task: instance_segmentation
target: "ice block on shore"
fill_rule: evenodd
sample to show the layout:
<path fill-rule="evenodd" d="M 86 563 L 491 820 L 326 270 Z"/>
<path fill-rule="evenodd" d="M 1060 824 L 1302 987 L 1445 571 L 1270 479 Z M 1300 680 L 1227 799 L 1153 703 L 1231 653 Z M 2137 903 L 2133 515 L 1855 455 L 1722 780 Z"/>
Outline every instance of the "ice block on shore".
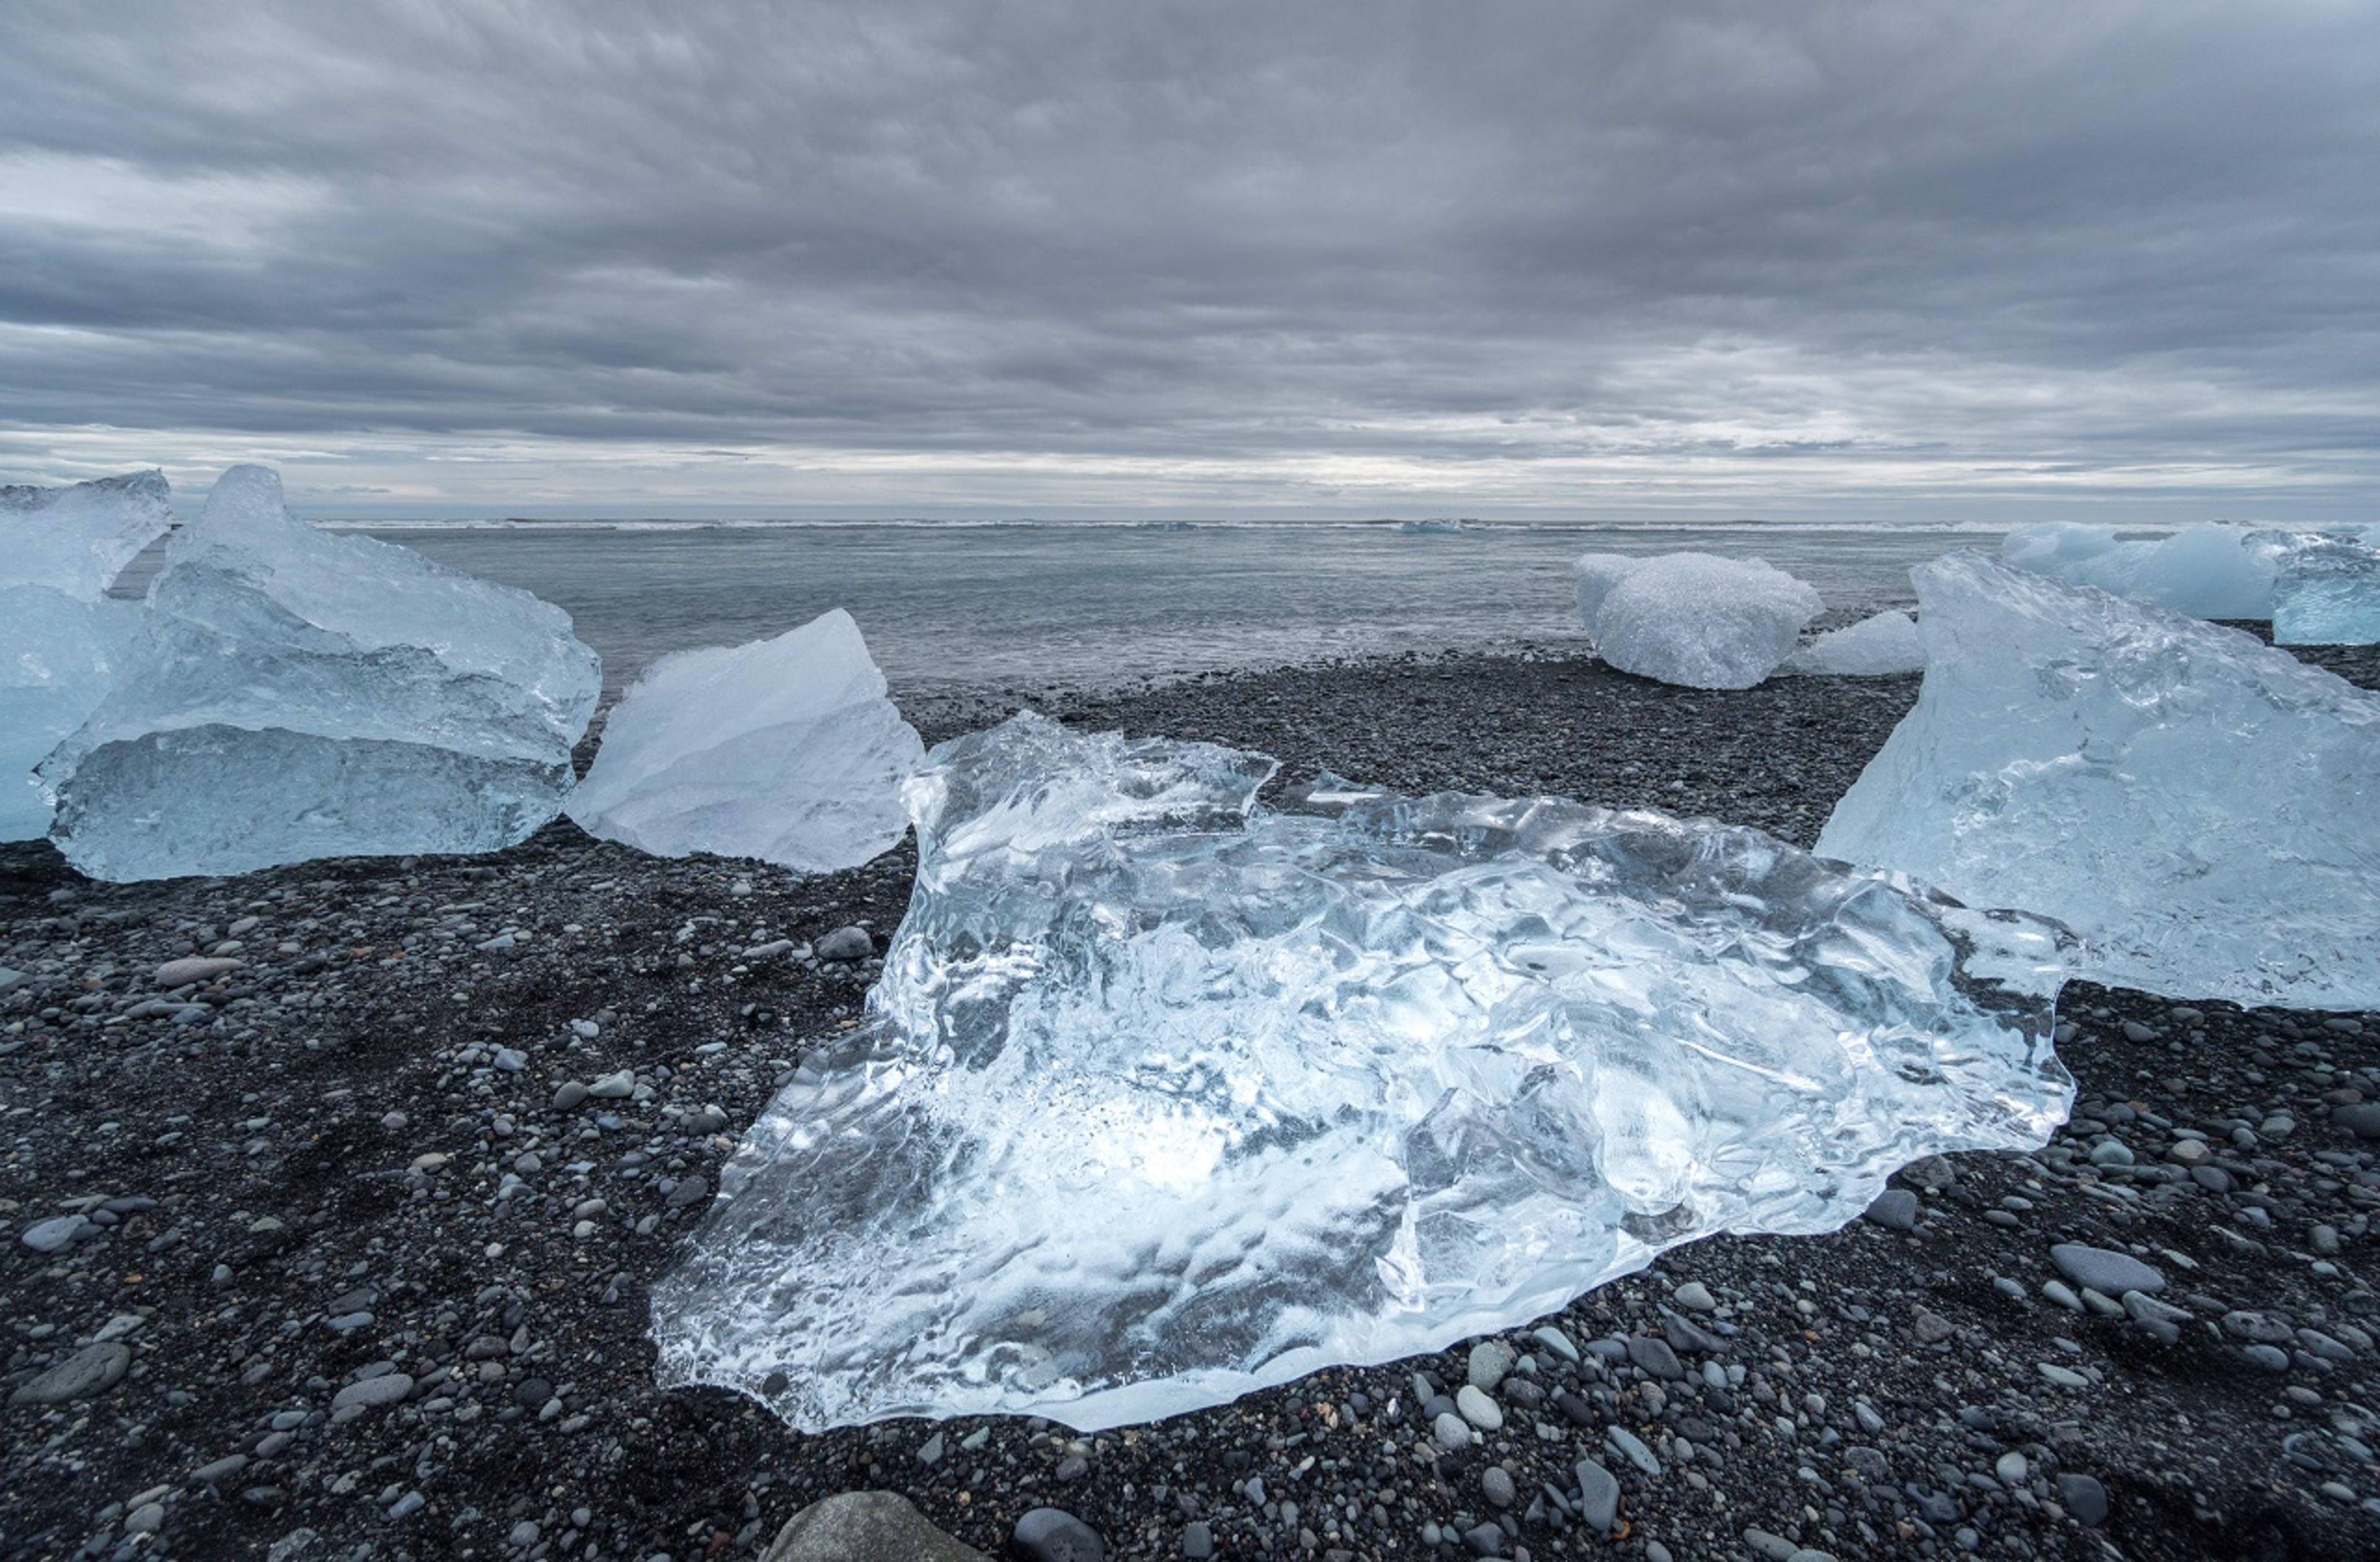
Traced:
<path fill-rule="evenodd" d="M 2277 566 L 2272 618 L 2273 637 L 2277 644 L 2380 644 L 2380 525 L 2355 531 L 2256 533 L 2251 543 Z"/>
<path fill-rule="evenodd" d="M 2086 943 L 2076 974 L 2172 995 L 2304 1007 L 2371 1008 L 2380 998 L 2380 698 L 2240 632 L 1959 553 L 1915 569 L 1927 666 L 1919 701 L 1834 811 L 1817 844 L 1821 855 L 1900 870 L 1976 904 L 2022 907 L 2067 922 Z"/>
<path fill-rule="evenodd" d="M 0 840 L 39 839 L 50 828 L 53 808 L 33 770 L 56 744 L 81 725 L 113 685 L 140 619 L 140 606 L 104 595 L 123 567 L 172 525 L 167 485 L 161 472 L 146 471 L 57 488 L 0 485 Z"/>
<path fill-rule="evenodd" d="M 1824 633 L 1787 659 L 1787 671 L 1818 675 L 1874 677 L 1921 672 L 1925 665 L 1924 648 L 1914 618 L 1905 612 L 1885 610 L 1841 628 Z"/>
<path fill-rule="evenodd" d="M 1746 689 L 1760 683 L 1793 652 L 1801 630 L 1825 605 L 1809 585 L 1759 559 L 1734 559 L 1687 551 L 1645 558 L 1622 572 L 1608 565 L 1588 570 L 1589 555 L 1572 567 L 1583 611 L 1591 592 L 1590 574 L 1611 577 L 1600 595 L 1590 628 L 1601 658 L 1620 670 L 1670 683 L 1706 689 Z"/>
<path fill-rule="evenodd" d="M 917 884 L 860 1030 L 811 1055 L 732 1158 L 706 1222 L 652 1294 L 662 1381 L 738 1387 L 806 1430 L 910 1415 L 1043 1414 L 1087 1430 L 1214 1405 L 1334 1363 L 1375 1363 L 1531 1320 L 1678 1243 L 1717 1231 L 1818 1232 L 1859 1215 L 1898 1165 L 1936 1151 L 2038 1146 L 2067 1112 L 2071 1088 L 2048 1043 L 2063 933 L 2035 918 L 1961 910 L 1888 876 L 1843 870 L 1755 830 L 1541 798 L 1395 797 L 1330 782 L 1312 813 L 1258 810 L 1270 759 L 1208 744 L 1083 734 L 1024 715 L 937 748 L 905 790 L 920 841 Z"/>
<path fill-rule="evenodd" d="M 699 851 L 759 858 L 796 871 L 825 872 L 858 865 L 895 845 L 908 826 L 898 787 L 924 757 L 923 744 L 887 695 L 887 686 L 849 613 L 837 608 L 783 635 L 749 644 L 684 652 L 658 661 L 625 695 L 608 717 L 595 762 L 565 807 L 589 833 L 667 857 Z"/>
<path fill-rule="evenodd" d="M 98 878 L 120 880 L 235 873 L 322 856 L 482 851 L 518 841 L 553 816 L 571 780 L 570 750 L 590 717 L 601 685 L 596 655 L 572 636 L 567 615 L 527 593 L 452 570 L 402 546 L 319 531 L 287 516 L 275 473 L 259 467 L 234 467 L 216 484 L 200 519 L 175 535 L 121 677 L 90 717 L 40 767 L 59 802 L 52 836 L 73 864 Z"/>
<path fill-rule="evenodd" d="M 2120 540 L 2111 529 L 2077 523 L 2053 522 L 2020 527 L 2002 539 L 2002 563 L 2071 584 L 2085 585 L 2201 619 L 2260 620 L 2272 616 L 2275 571 L 2271 561 L 2248 544 L 2246 528 L 2222 523 L 2199 523 L 2163 539 Z"/>

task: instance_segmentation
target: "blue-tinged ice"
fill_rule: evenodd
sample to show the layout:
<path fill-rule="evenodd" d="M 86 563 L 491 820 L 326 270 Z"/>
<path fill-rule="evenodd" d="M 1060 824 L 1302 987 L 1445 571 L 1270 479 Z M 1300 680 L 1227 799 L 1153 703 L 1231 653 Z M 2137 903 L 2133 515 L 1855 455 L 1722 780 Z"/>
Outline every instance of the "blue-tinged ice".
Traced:
<path fill-rule="evenodd" d="M 52 804 L 32 771 L 46 754 L 87 718 L 113 684 L 140 618 L 139 605 L 104 595 L 124 566 L 173 524 L 165 479 L 152 470 L 57 488 L 0 485 L 0 840 L 38 839 L 49 831 Z"/>
<path fill-rule="evenodd" d="M 887 684 L 849 613 L 838 608 L 779 637 L 734 647 L 705 648 L 667 656 L 650 666 L 610 713 L 594 763 L 565 807 L 588 832 L 660 855 L 680 856 L 698 851 L 758 858 L 800 872 L 827 872 L 864 863 L 897 843 L 909 825 L 898 787 L 923 758 L 923 744 L 887 695 Z"/>
<path fill-rule="evenodd" d="M 1817 845 L 1821 855 L 1902 871 L 1975 904 L 2016 906 L 2063 921 L 2086 941 L 2076 974 L 2172 995 L 2289 1006 L 2365 1008 L 2380 1000 L 2380 699 L 2245 634 L 1958 553 L 1915 569 L 1927 664 L 1919 701 L 1835 810 Z"/>
<path fill-rule="evenodd" d="M 1920 672 L 1925 666 L 1924 647 L 1914 618 L 1904 611 L 1886 610 L 1846 627 L 1822 634 L 1791 655 L 1785 664 L 1785 670 L 1805 674 L 1874 677 Z"/>
<path fill-rule="evenodd" d="M 287 516 L 272 470 L 237 466 L 217 482 L 200 519 L 174 535 L 122 676 L 91 716 L 43 763 L 39 773 L 58 799 L 52 837 L 82 872 L 111 881 L 234 873 L 323 856 L 486 851 L 516 842 L 553 816 L 571 780 L 570 749 L 590 717 L 601 686 L 596 655 L 571 635 L 568 616 L 526 592 L 479 580 L 389 543 L 322 532 Z"/>
<path fill-rule="evenodd" d="M 2018 528 L 2002 539 L 2002 563 L 2073 584 L 2085 585 L 2202 619 L 2261 620 L 2272 616 L 2275 567 L 2262 551 L 2249 545 L 2247 528 L 2223 523 L 2199 523 L 2160 540 L 2119 540 L 2113 529 L 2054 521 Z"/>
<path fill-rule="evenodd" d="M 1573 580 L 1582 617 L 1604 662 L 1621 670 L 1673 684 L 1709 689 L 1742 689 L 1760 683 L 1793 653 L 1802 628 L 1824 608 L 1817 592 L 1802 580 L 1758 559 L 1733 559 L 1694 551 L 1629 560 L 1611 555 L 1586 555 L 1573 564 Z"/>
<path fill-rule="evenodd" d="M 2250 544 L 2271 559 L 2277 568 L 2272 621 L 2274 641 L 2280 644 L 2380 644 L 2380 526 L 2307 532 L 2270 531 L 2253 533 Z"/>
<path fill-rule="evenodd" d="M 809 1056 L 731 1160 L 706 1224 L 652 1296 L 663 1380 L 738 1387 L 808 1430 L 905 1415 L 1043 1414 L 1087 1430 L 1210 1406 L 1333 1363 L 1374 1363 L 1536 1318 L 1675 1244 L 1718 1231 L 1825 1232 L 1861 1213 L 1898 1165 L 1935 1151 L 2037 1146 L 2066 1114 L 2071 1088 L 2048 1043 L 2063 932 L 2035 918 L 1962 910 L 1888 876 L 1845 871 L 1755 830 L 1549 799 L 1370 794 L 1329 777 L 1301 813 L 1257 809 L 1270 759 L 1207 744 L 1077 734 L 1029 714 L 937 748 L 905 791 L 921 846 L 915 893 L 859 1031 Z"/>

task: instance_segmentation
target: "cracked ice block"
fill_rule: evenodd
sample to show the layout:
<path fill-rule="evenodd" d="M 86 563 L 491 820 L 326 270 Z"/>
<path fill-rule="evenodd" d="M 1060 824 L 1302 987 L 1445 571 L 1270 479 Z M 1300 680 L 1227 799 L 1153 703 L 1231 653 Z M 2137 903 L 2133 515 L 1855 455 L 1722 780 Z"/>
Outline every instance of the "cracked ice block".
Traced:
<path fill-rule="evenodd" d="M 1885 676 L 1923 671 L 1925 665 L 1924 649 L 1914 617 L 1904 612 L 1888 610 L 1820 636 L 1788 658 L 1786 670 L 1807 674 L 1846 676 Z"/>
<path fill-rule="evenodd" d="M 1689 551 L 1646 558 L 1616 577 L 1603 592 L 1591 628 L 1600 657 L 1614 667 L 1660 681 L 1706 689 L 1746 689 L 1760 683 L 1793 652 L 1801 630 L 1824 606 L 1815 589 L 1759 559 L 1738 560 Z M 1589 593 L 1588 555 L 1573 567 L 1583 606 Z"/>
<path fill-rule="evenodd" d="M 1834 811 L 1817 845 L 1821 855 L 1900 870 L 1973 903 L 2022 907 L 2064 921 L 2086 941 L 2075 974 L 2171 995 L 2323 1007 L 2380 1007 L 2380 698 L 2248 636 L 1960 553 L 1915 569 L 1927 666 L 1919 701 Z"/>
<path fill-rule="evenodd" d="M 625 694 L 609 716 L 595 763 L 565 806 L 588 832 L 663 856 L 700 851 L 760 859 L 805 873 L 856 867 L 893 846 L 908 827 L 898 787 L 924 757 L 921 740 L 886 696 L 887 685 L 849 614 L 837 608 L 790 632 L 766 641 L 683 653 L 658 661 Z"/>
<path fill-rule="evenodd" d="M 570 749 L 590 717 L 601 685 L 596 655 L 571 635 L 567 615 L 525 592 L 476 579 L 386 543 L 320 532 L 285 514 L 277 476 L 263 468 L 237 467 L 218 481 L 200 519 L 175 535 L 121 677 L 89 720 L 44 762 L 39 773 L 59 801 L 52 836 L 74 865 L 98 878 L 120 880 L 235 873 L 323 856 L 485 851 L 517 842 L 553 816 L 571 780 Z"/>
<path fill-rule="evenodd" d="M 1326 812 L 1267 813 L 1254 804 L 1271 761 L 1207 744 L 1077 734 L 1029 714 L 937 748 L 905 790 L 920 839 L 918 880 L 860 1031 L 810 1056 L 731 1160 L 705 1224 L 652 1296 L 662 1381 L 735 1386 L 807 1430 L 907 1415 L 1043 1414 L 1087 1430 L 1209 1406 L 1334 1363 L 1375 1363 L 1531 1320 L 1678 1243 L 1717 1231 L 1820 1232 L 1859 1215 L 1897 1166 L 1938 1150 L 2038 1145 L 2067 1112 L 2071 1087 L 2047 1043 L 2062 932 L 2034 918 L 1960 909 L 1887 876 L 1843 870 L 1754 830 L 1539 799 L 1366 794 L 1328 780 Z"/>
<path fill-rule="evenodd" d="M 2258 532 L 2251 543 L 2277 567 L 2272 615 L 2273 637 L 2277 644 L 2380 644 L 2380 525 L 2356 531 Z"/>

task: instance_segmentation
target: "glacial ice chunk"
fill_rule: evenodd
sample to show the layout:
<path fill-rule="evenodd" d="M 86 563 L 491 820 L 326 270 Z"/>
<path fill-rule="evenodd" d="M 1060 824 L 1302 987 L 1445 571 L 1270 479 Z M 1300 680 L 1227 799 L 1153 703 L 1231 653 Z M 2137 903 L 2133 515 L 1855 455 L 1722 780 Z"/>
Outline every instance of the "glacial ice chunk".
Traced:
<path fill-rule="evenodd" d="M 2086 585 L 2202 619 L 2261 619 L 2272 616 L 2275 571 L 2271 560 L 2247 543 L 2248 529 L 2223 523 L 2199 523 L 2161 540 L 2119 540 L 2112 529 L 2055 521 L 2017 528 L 2002 539 L 2002 563 L 2073 584 Z"/>
<path fill-rule="evenodd" d="M 2173 995 L 2308 1007 L 2365 1008 L 2380 1002 L 2380 699 L 2247 635 L 1959 553 L 1914 569 L 1927 669 L 1918 702 L 1834 811 L 1817 844 L 1820 855 L 1899 870 L 1975 904 L 2021 907 L 2064 921 L 2086 942 L 2075 974 Z"/>
<path fill-rule="evenodd" d="M 51 835 L 76 867 L 103 880 L 228 873 L 328 855 L 480 851 L 513 844 L 552 817 L 571 779 L 570 749 L 589 719 L 601 685 L 596 655 L 571 635 L 567 615 L 525 592 L 476 579 L 386 543 L 320 532 L 285 514 L 277 476 L 261 467 L 234 467 L 216 484 L 200 519 L 175 534 L 121 677 L 97 709 L 40 767 L 59 809 Z"/>
<path fill-rule="evenodd" d="M 0 840 L 37 839 L 47 833 L 53 814 L 50 800 L 32 771 L 45 755 L 91 714 L 116 676 L 140 612 L 135 604 L 107 599 L 104 593 L 127 563 L 173 524 L 163 474 L 146 471 L 59 488 L 0 485 Z"/>
<path fill-rule="evenodd" d="M 1577 611 L 1583 627 L 1592 634 L 1603 601 L 1614 586 L 1630 574 L 1644 561 L 1640 556 L 1604 553 L 1587 553 L 1574 561 L 1572 568 Z"/>
<path fill-rule="evenodd" d="M 1934 1151 L 2038 1145 L 2067 1112 L 2071 1088 L 2047 1041 L 2063 932 L 2034 918 L 1963 910 L 1885 875 L 1846 871 L 1754 830 L 1540 798 L 1402 797 L 1323 786 L 1335 812 L 1269 813 L 1254 804 L 1272 761 L 1209 744 L 1076 734 L 1031 714 L 941 746 L 905 789 L 921 845 L 917 888 L 859 1031 L 810 1055 L 730 1162 L 704 1225 L 652 1296 L 663 1381 L 735 1386 L 807 1430 L 906 1415 L 1043 1414 L 1087 1430 L 1213 1405 L 1333 1363 L 1373 1363 L 1533 1319 L 1675 1244 L 1719 1230 L 1824 1232 L 1862 1213 L 1896 1166 Z"/>
<path fill-rule="evenodd" d="M 1785 665 L 1788 671 L 1808 674 L 1845 676 L 1882 676 L 1923 671 L 1925 657 L 1914 617 L 1904 612 L 1885 610 L 1847 627 L 1823 634 L 1791 656 Z"/>
<path fill-rule="evenodd" d="M 1801 629 L 1824 608 L 1817 592 L 1804 582 L 1758 559 L 1733 559 L 1686 551 L 1643 559 L 1609 584 L 1597 607 L 1591 629 L 1599 655 L 1613 667 L 1661 681 L 1706 689 L 1746 689 L 1760 683 L 1793 651 Z M 1583 606 L 1589 590 L 1583 559 L 1574 567 Z"/>
<path fill-rule="evenodd" d="M 98 602 L 128 563 L 173 525 L 168 485 L 161 471 L 149 470 L 55 488 L 0 485 L 0 586 L 43 585 L 79 601 Z"/>
<path fill-rule="evenodd" d="M 676 653 L 654 664 L 612 710 L 595 762 L 565 806 L 570 816 L 591 834 L 666 857 L 698 851 L 759 858 L 804 873 L 855 867 L 893 846 L 908 827 L 898 787 L 923 758 L 923 744 L 886 695 L 887 686 L 849 613 L 838 608 L 773 640 Z"/>
<path fill-rule="evenodd" d="M 2358 531 L 2307 532 L 2265 531 L 2252 534 L 2250 546 L 2272 560 L 2277 568 L 2272 616 L 2273 638 L 2277 644 L 2380 644 L 2380 525 Z"/>

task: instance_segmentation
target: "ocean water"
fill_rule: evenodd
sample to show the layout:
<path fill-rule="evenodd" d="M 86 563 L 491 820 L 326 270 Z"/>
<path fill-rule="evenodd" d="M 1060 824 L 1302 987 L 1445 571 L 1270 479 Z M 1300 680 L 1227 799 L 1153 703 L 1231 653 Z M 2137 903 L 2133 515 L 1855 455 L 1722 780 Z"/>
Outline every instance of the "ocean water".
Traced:
<path fill-rule="evenodd" d="M 616 689 L 660 653 L 771 636 L 838 604 L 851 611 L 895 689 L 926 693 L 1122 685 L 1147 678 L 1348 656 L 1579 644 L 1584 639 L 1572 604 L 1569 562 L 1589 549 L 1646 555 L 1685 549 L 1764 557 L 1815 585 L 1834 615 L 1911 601 L 1907 567 L 1958 546 L 1998 547 L 1998 532 L 1833 527 L 1622 527 L 1468 525 L 1456 531 L 1383 524 L 1077 524 L 518 522 L 494 525 L 376 528 L 371 532 L 475 574 L 523 587 L 564 607 L 603 658 L 607 686 Z"/>

